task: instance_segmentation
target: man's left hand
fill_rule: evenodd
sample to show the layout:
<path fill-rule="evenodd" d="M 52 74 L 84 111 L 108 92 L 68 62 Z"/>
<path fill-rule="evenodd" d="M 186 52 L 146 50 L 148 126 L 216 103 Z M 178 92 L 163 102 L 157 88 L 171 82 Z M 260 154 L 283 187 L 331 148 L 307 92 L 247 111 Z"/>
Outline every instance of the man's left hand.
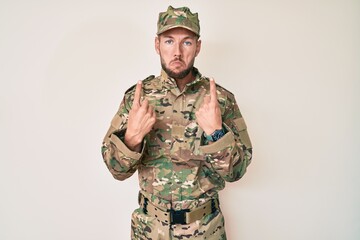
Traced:
<path fill-rule="evenodd" d="M 197 122 L 207 135 L 211 135 L 214 131 L 222 128 L 222 120 L 221 113 L 219 105 L 217 98 L 216 84 L 213 78 L 210 78 L 210 95 L 205 95 L 204 99 L 202 104 L 196 113 L 195 112 Z"/>

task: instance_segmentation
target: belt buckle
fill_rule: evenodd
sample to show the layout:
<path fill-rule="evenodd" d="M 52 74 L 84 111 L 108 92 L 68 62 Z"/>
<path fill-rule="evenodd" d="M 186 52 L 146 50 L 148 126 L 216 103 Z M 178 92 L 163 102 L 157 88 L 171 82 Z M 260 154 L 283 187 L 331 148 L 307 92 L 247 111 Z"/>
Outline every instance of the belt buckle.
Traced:
<path fill-rule="evenodd" d="M 171 224 L 186 224 L 186 212 L 190 212 L 190 210 L 189 209 L 185 209 L 179 210 L 170 209 L 170 218 Z"/>

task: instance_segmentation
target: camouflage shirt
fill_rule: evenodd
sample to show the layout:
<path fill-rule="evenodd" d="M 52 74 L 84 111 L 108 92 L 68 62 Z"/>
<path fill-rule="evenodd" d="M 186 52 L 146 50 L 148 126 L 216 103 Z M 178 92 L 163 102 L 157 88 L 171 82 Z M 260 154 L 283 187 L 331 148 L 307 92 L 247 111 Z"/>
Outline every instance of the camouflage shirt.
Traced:
<path fill-rule="evenodd" d="M 130 88 L 126 93 L 104 139 L 102 149 L 103 159 L 114 178 L 121 180 L 128 178 L 137 170 L 141 191 L 168 201 L 178 201 L 205 198 L 216 195 L 218 191 L 224 188 L 226 181 L 232 182 L 242 178 L 252 158 L 252 148 L 246 126 L 232 93 L 217 85 L 218 100 L 222 115 L 223 125 L 227 132 L 223 137 L 214 143 L 208 144 L 203 135 L 203 131 L 196 122 L 195 113 L 201 104 L 205 95 L 209 93 L 209 79 L 203 76 L 194 68 L 195 81 L 187 84 L 181 93 L 174 79 L 168 77 L 164 70 L 159 77 L 150 76 L 143 81 L 143 87 L 142 98 L 147 98 L 155 110 L 157 120 L 151 131 L 144 139 L 141 153 L 131 151 L 123 142 L 124 135 L 127 127 L 128 114 L 131 108 L 134 95 L 135 87 Z"/>

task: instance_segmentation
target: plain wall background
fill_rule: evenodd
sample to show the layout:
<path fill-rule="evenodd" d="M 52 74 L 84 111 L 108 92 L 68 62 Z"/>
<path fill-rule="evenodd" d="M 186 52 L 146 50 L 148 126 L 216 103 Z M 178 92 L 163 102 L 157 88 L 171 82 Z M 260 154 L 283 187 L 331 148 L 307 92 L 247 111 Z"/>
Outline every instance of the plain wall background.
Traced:
<path fill-rule="evenodd" d="M 195 64 L 203 74 L 214 77 L 217 82 L 234 93 L 246 120 L 254 147 L 254 158 L 244 178 L 227 186 L 220 194 L 229 239 L 260 240 L 344 240 L 360 240 L 360 127 L 360 2 L 355 0 L 313 0 L 171 1 L 117 1 L 113 0 L 91 1 L 79 0 L 47 1 L 1 0 L 0 5 L 0 194 L 0 240 L 32 239 L 43 240 L 87 239 L 129 239 L 131 213 L 137 206 L 137 174 L 122 183 L 113 179 L 102 161 L 100 150 L 102 139 L 126 89 L 147 76 L 160 73 L 159 58 L 154 49 L 157 15 L 171 4 L 176 7 L 187 5 L 200 16 L 203 46 Z"/>

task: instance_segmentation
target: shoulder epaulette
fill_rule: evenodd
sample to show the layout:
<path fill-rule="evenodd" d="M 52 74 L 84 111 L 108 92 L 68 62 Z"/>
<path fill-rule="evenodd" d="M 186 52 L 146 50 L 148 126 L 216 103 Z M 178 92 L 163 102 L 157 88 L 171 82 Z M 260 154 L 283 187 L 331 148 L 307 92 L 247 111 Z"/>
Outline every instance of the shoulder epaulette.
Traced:
<path fill-rule="evenodd" d="M 125 95 L 126 94 L 131 91 L 135 88 L 137 84 L 136 84 L 132 86 L 127 90 L 125 91 Z"/>
<path fill-rule="evenodd" d="M 156 77 L 154 75 L 150 75 L 150 76 L 146 78 L 143 80 L 141 81 L 144 82 L 154 79 Z M 125 95 L 126 94 L 131 91 L 135 88 L 137 84 L 134 84 L 134 85 L 129 88 L 129 89 L 125 91 Z"/>
<path fill-rule="evenodd" d="M 155 78 L 155 76 L 153 75 L 151 75 L 149 76 L 142 81 L 144 82 L 149 81 Z"/>
<path fill-rule="evenodd" d="M 234 96 L 234 94 L 230 91 L 223 87 L 217 84 L 215 84 L 229 94 Z"/>
<path fill-rule="evenodd" d="M 231 95 L 235 95 L 234 94 L 222 86 L 216 83 L 216 80 L 215 82 L 217 87 L 218 87 L 222 89 L 226 92 Z M 206 77 L 203 77 L 208 81 L 210 81 L 210 78 Z"/>

